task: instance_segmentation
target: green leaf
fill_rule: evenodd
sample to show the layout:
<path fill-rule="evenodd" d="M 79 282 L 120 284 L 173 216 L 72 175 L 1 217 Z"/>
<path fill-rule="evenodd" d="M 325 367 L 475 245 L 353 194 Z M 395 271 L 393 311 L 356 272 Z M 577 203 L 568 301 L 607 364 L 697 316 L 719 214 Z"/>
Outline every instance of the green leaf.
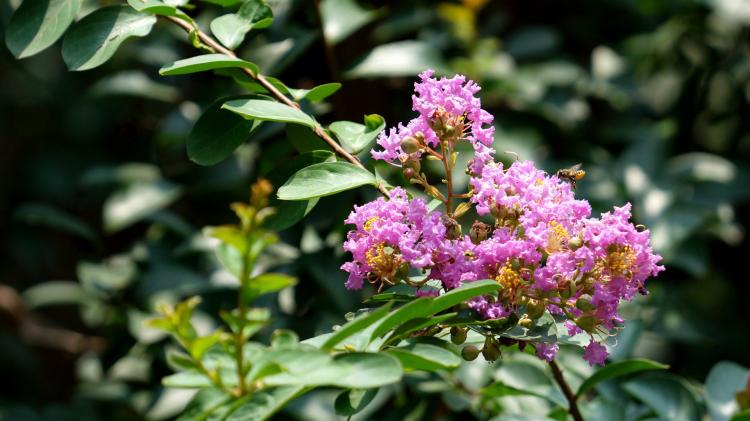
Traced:
<path fill-rule="evenodd" d="M 200 165 L 210 166 L 222 161 L 232 154 L 237 147 L 250 138 L 262 123 L 260 120 L 248 120 L 221 108 L 226 99 L 222 99 L 208 107 L 196 122 L 187 138 L 187 154 L 190 159 Z"/>
<path fill-rule="evenodd" d="M 315 127 L 315 121 L 309 115 L 298 109 L 275 101 L 251 99 L 240 99 L 226 102 L 222 107 L 249 119 L 255 119 L 280 122 L 300 124 L 311 127 Z"/>
<path fill-rule="evenodd" d="M 347 390 L 338 395 L 334 403 L 336 414 L 343 416 L 350 416 L 360 412 L 370 403 L 377 394 L 378 389 L 353 389 L 351 390 Z"/>
<path fill-rule="evenodd" d="M 303 168 L 290 177 L 284 185 L 279 188 L 277 194 L 280 200 L 304 200 L 331 195 L 365 185 L 375 185 L 375 176 L 367 170 L 345 162 L 333 162 L 316 164 Z"/>
<path fill-rule="evenodd" d="M 92 263 L 84 261 L 79 262 L 77 266 L 77 276 L 82 286 L 89 291 L 99 293 L 112 293 L 120 291 L 128 286 L 136 276 L 137 270 L 135 263 L 128 255 L 115 255 L 100 263 Z"/>
<path fill-rule="evenodd" d="M 297 278 L 285 274 L 277 273 L 266 273 L 257 276 L 251 279 L 245 289 L 244 294 L 244 298 L 248 303 L 251 302 L 261 295 L 278 291 L 297 284 Z"/>
<path fill-rule="evenodd" d="M 360 28 L 370 22 L 377 17 L 378 12 L 365 10 L 358 5 L 355 0 L 323 0 L 320 5 L 320 13 L 323 24 L 323 30 L 326 42 L 332 45 L 336 44 L 343 40 Z"/>
<path fill-rule="evenodd" d="M 128 4 L 137 11 L 164 16 L 171 16 L 178 17 L 188 22 L 193 22 L 193 20 L 185 13 L 173 5 L 167 4 L 157 0 L 128 0 Z"/>
<path fill-rule="evenodd" d="M 25 58 L 36 54 L 44 50 L 58 40 L 73 21 L 81 5 L 82 0 L 24 0 L 20 7 L 15 11 L 8 24 L 5 36 L 6 45 L 16 58 Z"/>
<path fill-rule="evenodd" d="M 74 216 L 60 210 L 56 208 L 45 204 L 30 203 L 26 203 L 17 207 L 14 213 L 14 220 L 22 221 L 30 225 L 48 227 L 81 237 L 95 243 L 97 239 L 96 233 L 90 227 Z"/>
<path fill-rule="evenodd" d="M 365 125 L 347 121 L 338 121 L 330 124 L 330 128 L 345 149 L 351 153 L 356 154 L 370 147 L 379 134 L 385 127 L 385 120 L 380 116 L 375 114 L 365 116 Z"/>
<path fill-rule="evenodd" d="M 256 75 L 259 71 L 257 66 L 253 63 L 234 57 L 223 54 L 206 54 L 177 61 L 161 68 L 158 73 L 165 76 L 172 75 L 180 75 L 226 68 L 239 68 L 248 69 Z"/>
<path fill-rule="evenodd" d="M 348 388 L 370 388 L 379 387 L 400 381 L 403 371 L 399 362 L 391 355 L 359 352 L 338 354 L 327 362 L 319 361 L 309 361 L 300 367 L 295 368 L 285 367 L 290 371 L 265 377 L 264 382 L 269 385 L 334 386 Z M 308 358 L 304 355 L 299 355 L 300 358 Z M 299 353 L 298 349 L 290 352 Z"/>
<path fill-rule="evenodd" d="M 588 378 L 582 383 L 577 392 L 577 396 L 581 396 L 597 384 L 608 379 L 627 375 L 632 373 L 655 370 L 666 370 L 669 366 L 660 363 L 645 359 L 634 359 L 632 360 L 620 361 L 607 365 L 595 372 L 592 376 Z"/>
<path fill-rule="evenodd" d="M 705 385 L 707 406 L 712 420 L 719 421 L 724 421 L 728 419 L 739 410 L 739 406 L 736 400 L 736 394 L 741 391 L 746 389 L 750 375 L 750 370 L 742 366 L 732 362 L 726 361 L 721 361 L 712 367 L 706 379 Z"/>
<path fill-rule="evenodd" d="M 389 348 L 386 352 L 398 358 L 405 370 L 421 370 L 425 371 L 450 370 L 458 367 L 461 363 L 462 359 L 453 352 L 440 346 L 428 343 L 415 342 L 410 344 L 393 348 Z"/>
<path fill-rule="evenodd" d="M 347 338 L 356 333 L 363 330 L 379 320 L 387 314 L 391 307 L 391 303 L 388 303 L 375 310 L 358 316 L 342 326 L 331 335 L 321 346 L 322 349 L 331 349 Z"/>
<path fill-rule="evenodd" d="M 307 201 L 283 201 L 274 196 L 270 200 L 270 205 L 277 211 L 264 222 L 264 226 L 269 229 L 276 231 L 280 231 L 290 227 L 298 222 L 311 211 L 318 202 L 318 197 Z M 335 156 L 333 152 L 321 150 L 304 153 L 287 161 L 276 167 L 266 176 L 273 186 L 279 186 L 294 173 L 303 168 L 316 163 L 325 162 L 331 162 L 335 161 Z M 298 128 L 302 130 L 308 130 L 307 128 L 294 125 L 287 125 L 287 129 L 294 128 Z"/>
<path fill-rule="evenodd" d="M 331 151 L 333 154 L 331 147 L 313 132 L 311 128 L 305 126 L 295 125 L 286 125 L 285 129 L 287 138 L 292 145 L 298 152 L 303 153 L 314 151 Z M 289 173 L 282 182 L 294 173 Z"/>
<path fill-rule="evenodd" d="M 93 298 L 88 292 L 83 289 L 79 283 L 68 281 L 50 281 L 35 285 L 23 291 L 22 295 L 24 303 L 28 308 L 33 309 L 40 307 L 54 305 L 78 305 L 87 303 Z"/>
<path fill-rule="evenodd" d="M 371 337 L 371 341 L 387 332 L 393 328 L 415 318 L 426 317 L 465 301 L 471 298 L 492 292 L 498 290 L 499 286 L 495 280 L 483 280 L 465 284 L 438 297 L 433 298 L 423 297 L 415 300 L 390 313 L 377 327 L 372 333 Z"/>
<path fill-rule="evenodd" d="M 261 29 L 270 26 L 273 21 L 273 15 L 271 9 L 261 0 L 246 0 L 237 13 L 227 14 L 214 19 L 210 24 L 210 28 L 212 32 L 221 43 L 230 50 L 234 50 L 242 43 L 247 32 L 253 29 Z"/>
<path fill-rule="evenodd" d="M 695 398 L 682 380 L 675 376 L 657 373 L 661 375 L 646 375 L 630 381 L 623 385 L 623 389 L 631 395 L 644 403 L 661 417 L 665 419 L 675 420 L 696 421 L 701 419 L 701 411 Z"/>
<path fill-rule="evenodd" d="M 136 183 L 116 192 L 105 201 L 103 212 L 103 221 L 105 231 L 110 233 L 118 231 L 132 224 L 173 203 L 181 194 L 180 188 L 164 180 L 152 183 Z"/>
<path fill-rule="evenodd" d="M 336 92 L 342 87 L 342 83 L 327 83 L 315 87 L 309 90 L 294 90 L 290 89 L 290 92 L 294 98 L 298 101 L 304 99 L 306 99 L 312 102 L 319 102 L 325 99 L 330 96 Z M 304 91 L 303 95 L 295 95 L 293 91 Z"/>
<path fill-rule="evenodd" d="M 410 40 L 381 45 L 376 47 L 356 65 L 345 73 L 345 77 L 352 78 L 383 77 L 404 76 L 411 77 L 427 69 L 433 69 L 438 73 L 446 73 L 447 66 L 443 61 L 439 50 L 424 42 Z"/>
<path fill-rule="evenodd" d="M 264 389 L 253 394 L 230 414 L 225 420 L 228 421 L 259 421 L 268 419 L 294 399 L 310 389 L 302 386 L 284 386 L 268 389 Z"/>
<path fill-rule="evenodd" d="M 547 373 L 545 364 L 534 356 L 523 353 L 513 353 L 504 357 L 502 362 L 495 374 L 495 380 L 507 386 L 548 400 L 560 406 L 567 407 L 567 401 L 563 394 L 556 386 L 553 381 Z"/>
<path fill-rule="evenodd" d="M 70 70 L 79 71 L 94 68 L 102 64 L 112 57 L 122 42 L 131 37 L 142 37 L 148 35 L 156 21 L 156 17 L 150 14 L 138 12 L 127 6 L 111 6 L 98 9 L 83 18 L 72 26 L 63 39 L 62 53 L 64 61 Z"/>

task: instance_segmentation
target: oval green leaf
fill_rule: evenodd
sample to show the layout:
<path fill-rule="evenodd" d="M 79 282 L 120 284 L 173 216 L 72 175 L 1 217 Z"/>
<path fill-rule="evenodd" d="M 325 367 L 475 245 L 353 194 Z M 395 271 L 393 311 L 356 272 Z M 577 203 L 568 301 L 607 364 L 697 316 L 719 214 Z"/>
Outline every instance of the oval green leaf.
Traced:
<path fill-rule="evenodd" d="M 277 102 L 268 100 L 248 99 L 239 99 L 226 102 L 222 107 L 248 119 L 255 119 L 299 124 L 311 127 L 315 127 L 315 122 L 311 116 L 296 108 Z"/>
<path fill-rule="evenodd" d="M 582 383 L 577 392 L 577 396 L 581 396 L 597 384 L 603 381 L 611 378 L 623 376 L 637 372 L 657 370 L 665 370 L 670 366 L 646 359 L 634 359 L 632 360 L 620 361 L 607 365 L 596 372 Z"/>
<path fill-rule="evenodd" d="M 375 185 L 376 181 L 375 176 L 367 170 L 345 162 L 315 164 L 302 169 L 289 178 L 285 184 L 277 191 L 278 198 L 282 200 L 304 200 L 331 195 L 365 185 Z"/>
<path fill-rule="evenodd" d="M 6 31 L 6 45 L 16 58 L 25 58 L 36 54 L 44 50 L 58 40 L 73 21 L 81 5 L 81 0 L 24 0 L 20 7 L 14 13 L 11 18 Z"/>
<path fill-rule="evenodd" d="M 227 55 L 223 54 L 207 54 L 176 61 L 161 68 L 158 73 L 165 76 L 172 75 L 180 75 L 226 68 L 243 68 L 248 69 L 256 75 L 259 71 L 257 65 L 251 62 Z"/>
<path fill-rule="evenodd" d="M 379 134 L 385 127 L 385 120 L 380 116 L 375 114 L 365 116 L 365 125 L 347 121 L 339 121 L 330 124 L 330 129 L 348 152 L 356 154 L 369 147 Z"/>
<path fill-rule="evenodd" d="M 243 41 L 247 32 L 253 29 L 261 29 L 269 26 L 273 20 L 273 15 L 271 9 L 261 0 L 246 0 L 240 8 L 237 13 L 227 14 L 214 19 L 210 24 L 211 31 L 224 46 L 232 50 L 238 47 Z"/>
<path fill-rule="evenodd" d="M 156 17 L 150 14 L 138 12 L 127 6 L 111 6 L 96 10 L 72 26 L 63 39 L 62 53 L 64 61 L 70 70 L 78 71 L 94 68 L 102 64 L 112 57 L 122 42 L 131 37 L 137 36 L 142 37 L 148 35 L 156 21 Z"/>
<path fill-rule="evenodd" d="M 210 166 L 222 161 L 232 154 L 237 147 L 250 138 L 251 134 L 263 123 L 259 120 L 248 120 L 221 108 L 225 100 L 220 100 L 209 107 L 197 120 L 190 133 L 187 140 L 187 154 L 190 159 L 200 165 Z"/>

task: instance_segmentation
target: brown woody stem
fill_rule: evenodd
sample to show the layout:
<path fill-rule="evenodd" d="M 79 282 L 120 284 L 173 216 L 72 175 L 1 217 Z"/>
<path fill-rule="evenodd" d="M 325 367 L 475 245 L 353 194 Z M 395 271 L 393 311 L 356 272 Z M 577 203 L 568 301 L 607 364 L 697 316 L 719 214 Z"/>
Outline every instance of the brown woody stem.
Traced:
<path fill-rule="evenodd" d="M 576 402 L 576 397 L 567 383 L 564 378 L 561 370 L 555 361 L 553 360 L 549 362 L 554 378 L 560 387 L 569 404 L 568 412 L 569 412 L 575 421 L 584 421 Z"/>

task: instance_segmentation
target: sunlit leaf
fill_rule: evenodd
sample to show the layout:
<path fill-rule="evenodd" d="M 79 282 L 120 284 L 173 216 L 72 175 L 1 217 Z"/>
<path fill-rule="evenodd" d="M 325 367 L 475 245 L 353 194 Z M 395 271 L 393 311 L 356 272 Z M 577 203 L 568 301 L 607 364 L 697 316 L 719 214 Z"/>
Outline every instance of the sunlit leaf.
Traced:
<path fill-rule="evenodd" d="M 331 195 L 365 185 L 375 185 L 375 176 L 367 170 L 345 162 L 332 162 L 315 164 L 302 169 L 290 177 L 284 185 L 280 187 L 277 194 L 280 200 L 302 200 Z"/>
<path fill-rule="evenodd" d="M 73 21 L 81 5 L 81 0 L 24 0 L 12 16 L 8 23 L 5 35 L 5 43 L 16 58 L 25 58 L 36 54 L 44 50 L 58 40 Z"/>
<path fill-rule="evenodd" d="M 65 62 L 70 70 L 86 70 L 97 67 L 112 57 L 122 42 L 131 37 L 142 37 L 148 35 L 156 21 L 156 17 L 150 14 L 138 12 L 127 6 L 111 6 L 98 9 L 83 18 L 72 26 L 63 39 L 62 54 Z"/>

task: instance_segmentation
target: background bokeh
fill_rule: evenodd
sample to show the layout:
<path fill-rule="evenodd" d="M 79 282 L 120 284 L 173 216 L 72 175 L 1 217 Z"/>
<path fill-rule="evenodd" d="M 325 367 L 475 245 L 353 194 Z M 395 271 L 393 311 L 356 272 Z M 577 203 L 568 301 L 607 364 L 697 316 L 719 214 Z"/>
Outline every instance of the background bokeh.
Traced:
<path fill-rule="evenodd" d="M 663 255 L 667 271 L 648 284 L 651 294 L 626 306 L 627 325 L 613 349 L 613 360 L 640 355 L 670 364 L 673 372 L 702 383 L 712 365 L 723 359 L 750 366 L 746 230 L 750 188 L 750 3 L 740 0 L 482 1 L 272 1 L 274 25 L 248 39 L 237 52 L 292 87 L 303 88 L 338 80 L 345 86 L 324 105 L 305 104 L 325 123 L 343 119 L 361 122 L 363 114 L 381 113 L 389 126 L 411 118 L 410 95 L 417 73 L 429 67 L 443 74 L 463 73 L 480 84 L 483 107 L 495 115 L 498 159 L 532 159 L 549 171 L 581 162 L 588 174 L 576 191 L 599 211 L 632 201 L 636 222 L 651 228 L 654 248 Z M 229 159 L 213 167 L 201 167 L 186 158 L 185 139 L 199 113 L 217 99 L 244 92 L 231 79 L 208 74 L 163 78 L 157 72 L 163 64 L 195 54 L 181 32 L 161 21 L 149 38 L 127 41 L 109 63 L 88 72 L 67 72 L 56 46 L 32 58 L 16 61 L 4 47 L 0 49 L 0 368 L 0 412 L 9 418 L 90 419 L 171 418 L 189 398 L 186 392 L 162 389 L 158 379 L 169 372 L 163 357 L 167 338 L 141 325 L 159 299 L 174 301 L 196 293 L 205 298 L 197 322 L 207 330 L 218 323 L 209 315 L 232 305 L 232 277 L 222 270 L 201 227 L 234 222 L 229 203 L 248 198 L 250 181 L 266 175 L 298 151 L 281 125 L 267 124 Z M 343 221 L 353 205 L 376 197 L 373 189 L 363 189 L 322 199 L 306 220 L 280 233 L 283 240 L 264 263 L 300 277 L 296 288 L 262 299 L 275 313 L 274 326 L 295 329 L 303 339 L 330 330 L 370 292 L 352 293 L 343 289 Z M 322 390 L 295 402 L 282 417 L 322 420 L 331 415 L 333 391 Z M 426 393 L 425 406 L 435 418 L 461 416 L 461 401 L 415 387 L 403 396 Z M 410 403 L 393 399 L 379 413 L 397 420 L 415 412 Z M 202 2 L 194 12 L 204 28 L 221 10 Z M 19 1 L 0 2 L 0 34 Z M 379 164 L 377 169 L 394 184 L 403 182 L 399 173 Z"/>

